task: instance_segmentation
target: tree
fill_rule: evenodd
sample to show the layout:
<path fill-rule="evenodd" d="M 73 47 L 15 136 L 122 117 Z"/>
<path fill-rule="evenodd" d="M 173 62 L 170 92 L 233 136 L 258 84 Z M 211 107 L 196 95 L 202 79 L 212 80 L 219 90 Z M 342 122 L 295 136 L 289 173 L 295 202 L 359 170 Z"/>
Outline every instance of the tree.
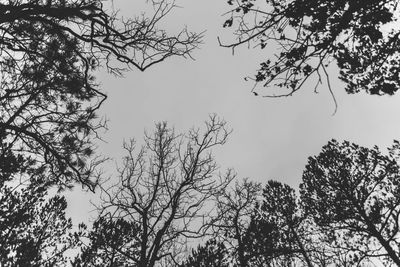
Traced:
<path fill-rule="evenodd" d="M 393 27 L 398 9 L 398 1 L 394 0 L 348 0 L 344 1 L 326 0 L 269 0 L 265 1 L 253 0 L 227 0 L 228 4 L 233 7 L 226 13 L 228 17 L 223 26 L 234 28 L 234 35 L 236 39 L 230 43 L 220 45 L 234 49 L 246 43 L 252 43 L 261 48 L 276 49 L 275 57 L 271 56 L 262 62 L 254 78 L 249 78 L 257 84 L 262 83 L 265 87 L 274 86 L 284 88 L 263 95 L 269 97 L 289 96 L 299 90 L 311 76 L 315 76 L 317 82 L 315 88 L 326 79 L 330 91 L 331 89 L 327 70 L 328 66 L 335 62 L 340 71 L 340 79 L 346 83 L 346 92 L 355 93 L 362 91 L 372 94 L 382 95 L 387 94 L 392 95 L 399 89 L 400 83 L 399 77 L 400 67 L 399 62 L 400 56 L 399 37 L 400 31 L 397 27 Z"/>
<path fill-rule="evenodd" d="M 66 251 L 76 246 L 77 240 L 71 231 L 72 227 L 71 219 L 65 216 L 65 210 L 67 206 L 65 198 L 60 196 L 49 197 L 47 194 L 47 188 L 46 184 L 42 182 L 38 183 L 19 184 L 14 186 L 8 185 L 3 182 L 0 183 L 0 262 L 1 266 L 67 266 L 68 259 L 65 255 Z"/>
<path fill-rule="evenodd" d="M 400 266 L 399 243 L 400 189 L 399 184 L 399 170 L 398 157 L 400 149 L 399 143 L 395 142 L 388 155 L 382 154 L 377 147 L 370 149 L 346 142 L 340 143 L 332 139 L 322 150 L 318 156 L 310 157 L 303 175 L 303 181 L 301 185 L 301 197 L 306 214 L 312 218 L 323 230 L 331 245 L 341 252 L 350 264 L 363 264 L 374 259 L 378 259 L 382 262 L 386 260 Z"/>
<path fill-rule="evenodd" d="M 170 36 L 164 31 L 157 28 L 159 21 L 168 14 L 175 5 L 167 0 L 151 1 L 155 11 L 149 18 L 144 16 L 130 19 L 119 18 L 115 13 L 107 12 L 101 0 L 2 0 L 0 4 L 0 126 L 0 133 L 4 149 L 33 163 L 36 168 L 46 168 L 46 180 L 61 187 L 69 186 L 72 182 L 76 181 L 93 189 L 96 184 L 94 168 L 98 162 L 93 155 L 94 147 L 92 141 L 97 135 L 97 131 L 105 125 L 96 119 L 96 112 L 107 96 L 96 85 L 93 73 L 103 65 L 109 72 L 119 75 L 125 70 L 134 67 L 142 71 L 153 65 L 162 61 L 171 56 L 189 56 L 200 42 L 200 36 L 184 29 L 175 36 Z"/>
<path fill-rule="evenodd" d="M 123 223 L 133 227 L 137 227 L 137 231 L 125 238 L 118 239 L 108 238 L 102 238 L 102 252 L 89 257 L 96 258 L 107 266 L 115 266 L 107 259 L 116 257 L 110 252 L 119 254 L 126 264 L 136 266 L 158 266 L 164 264 L 171 266 L 182 261 L 183 254 L 187 249 L 188 242 L 203 237 L 207 234 L 208 218 L 213 212 L 209 209 L 215 205 L 213 198 L 222 193 L 233 177 L 232 171 L 228 171 L 225 175 L 216 175 L 218 167 L 211 153 L 213 147 L 222 145 L 226 142 L 229 132 L 226 127 L 226 123 L 212 115 L 205 125 L 205 130 L 193 129 L 183 135 L 178 135 L 164 123 L 157 124 L 154 133 L 145 135 L 144 146 L 135 154 L 135 140 L 125 144 L 127 154 L 119 171 L 118 183 L 110 187 L 102 185 L 102 200 L 98 207 L 99 211 L 99 218 L 112 225 Z M 89 237 L 108 236 L 109 227 L 94 227 L 94 233 Z M 133 245 L 137 245 L 137 249 L 130 249 Z M 93 240 L 90 244 L 97 244 Z"/>

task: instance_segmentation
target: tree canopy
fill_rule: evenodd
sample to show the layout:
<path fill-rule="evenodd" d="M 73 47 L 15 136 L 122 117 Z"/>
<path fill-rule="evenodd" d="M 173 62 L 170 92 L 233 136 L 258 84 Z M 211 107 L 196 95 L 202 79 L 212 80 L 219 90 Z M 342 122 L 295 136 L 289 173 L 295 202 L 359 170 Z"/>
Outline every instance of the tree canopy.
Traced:
<path fill-rule="evenodd" d="M 345 82 L 347 93 L 366 92 L 370 94 L 385 95 L 393 95 L 399 88 L 399 61 L 400 57 L 399 38 L 400 30 L 395 25 L 398 15 L 398 0 L 368 0 L 364 1 L 352 0 L 343 1 L 329 0 L 269 0 L 265 1 L 257 0 L 227 0 L 230 10 L 226 13 L 227 19 L 223 26 L 233 29 L 234 40 L 229 43 L 221 43 L 222 46 L 234 49 L 244 44 L 251 43 L 258 47 L 269 51 L 266 59 L 261 62 L 260 67 L 252 80 L 257 84 L 261 83 L 266 89 L 254 88 L 265 96 L 270 96 L 274 97 L 291 95 L 300 89 L 309 80 L 315 84 L 315 91 L 320 83 L 326 82 L 331 91 L 327 67 L 333 64 L 339 68 L 340 72 L 339 78 Z M 273 57 L 271 51 L 276 51 Z M 269 86 L 275 88 L 266 90 Z"/>
<path fill-rule="evenodd" d="M 214 239 L 210 239 L 203 245 L 198 245 L 197 249 L 193 250 L 191 255 L 189 255 L 185 262 L 181 266 L 188 267 L 205 267 L 209 266 L 220 267 L 228 267 L 230 262 L 228 257 L 229 253 L 225 246 L 222 242 L 219 242 Z"/>
<path fill-rule="evenodd" d="M 323 227 L 332 238 L 332 243 L 339 247 L 346 253 L 352 252 L 356 254 L 353 258 L 360 261 L 375 257 L 386 257 L 396 264 L 400 265 L 400 260 L 398 247 L 400 206 L 399 183 L 400 166 L 395 156 L 400 151 L 398 142 L 390 149 L 391 153 L 387 155 L 382 154 L 377 147 L 370 149 L 346 142 L 341 144 L 335 141 L 331 141 L 322 150 L 320 155 L 310 158 L 303 175 L 303 182 L 301 186 L 301 196 L 305 211 L 319 226 Z"/>

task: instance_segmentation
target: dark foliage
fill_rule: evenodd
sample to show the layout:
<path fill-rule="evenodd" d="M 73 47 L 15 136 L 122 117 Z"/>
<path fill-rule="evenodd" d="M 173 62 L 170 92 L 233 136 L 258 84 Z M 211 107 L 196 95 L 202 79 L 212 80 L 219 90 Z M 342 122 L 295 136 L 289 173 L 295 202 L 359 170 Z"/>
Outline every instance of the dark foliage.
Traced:
<path fill-rule="evenodd" d="M 303 218 L 297 205 L 297 198 L 293 189 L 285 184 L 270 180 L 265 186 L 261 203 L 256 206 L 255 211 L 248 228 L 246 238 L 249 245 L 247 249 L 254 258 L 254 262 L 260 264 L 265 264 L 275 262 L 285 265 L 298 264 L 302 262 L 307 266 L 312 266 L 310 255 L 306 248 L 307 238 L 308 233 L 307 228 L 304 228 Z"/>
<path fill-rule="evenodd" d="M 42 183 L 31 184 L 25 185 L 13 186 L 1 184 L 0 191 L 0 266 L 62 266 L 67 263 L 68 259 L 63 253 L 77 244 L 75 238 L 71 233 L 72 223 L 65 215 L 65 210 L 67 206 L 66 201 L 63 197 L 57 196 L 48 198 L 46 185 Z"/>
<path fill-rule="evenodd" d="M 398 14 L 398 0 L 345 0 L 341 1 L 331 0 L 227 0 L 232 9 L 227 13 L 229 17 L 224 23 L 223 27 L 233 27 L 236 40 L 223 46 L 233 48 L 251 42 L 262 49 L 269 48 L 269 54 L 276 49 L 275 57 L 271 56 L 262 62 L 258 71 L 253 80 L 257 83 L 263 83 L 265 87 L 272 86 L 287 88 L 278 90 L 274 93 L 267 92 L 266 96 L 288 96 L 299 90 L 310 77 L 315 76 L 317 84 L 315 88 L 326 79 L 330 90 L 327 67 L 334 62 L 340 68 L 340 79 L 346 83 L 346 92 L 353 93 L 364 91 L 370 94 L 385 95 L 392 95 L 399 89 L 400 55 L 399 38 L 400 30 L 393 25 Z"/>
<path fill-rule="evenodd" d="M 62 266 L 67 263 L 68 259 L 64 254 L 67 250 L 76 246 L 78 241 L 71 231 L 72 225 L 71 219 L 66 217 L 65 212 L 67 205 L 65 198 L 57 195 L 52 197 L 48 195 L 48 184 L 39 169 L 32 168 L 32 162 L 24 160 L 21 155 L 14 155 L 10 149 L 7 149 L 6 143 L 2 141 L 0 149 L 0 258 L 0 266 Z"/>
<path fill-rule="evenodd" d="M 121 218 L 114 220 L 105 217 L 103 217 L 98 219 L 94 222 L 92 230 L 82 235 L 88 240 L 88 244 L 82 243 L 82 252 L 73 260 L 73 266 L 123 266 L 136 266 L 139 256 L 139 245 L 140 230 L 139 226 L 132 222 L 128 222 Z"/>
<path fill-rule="evenodd" d="M 399 151 L 399 146 L 396 142 L 389 155 L 384 155 L 376 148 L 370 149 L 346 142 L 340 143 L 333 140 L 324 147 L 320 155 L 310 158 L 303 175 L 303 182 L 301 186 L 301 197 L 305 212 L 320 226 L 333 245 L 338 247 L 345 253 L 350 253 L 354 264 L 377 257 L 388 258 L 397 265 L 400 265 L 399 249 L 398 245 L 399 239 L 399 225 L 400 207 L 399 166 L 395 156 Z"/>
<path fill-rule="evenodd" d="M 185 267 L 229 267 L 229 256 L 228 251 L 223 243 L 219 242 L 214 239 L 210 239 L 202 246 L 198 246 L 197 250 L 193 250 L 191 255 L 188 258 L 185 263 L 180 266 Z"/>

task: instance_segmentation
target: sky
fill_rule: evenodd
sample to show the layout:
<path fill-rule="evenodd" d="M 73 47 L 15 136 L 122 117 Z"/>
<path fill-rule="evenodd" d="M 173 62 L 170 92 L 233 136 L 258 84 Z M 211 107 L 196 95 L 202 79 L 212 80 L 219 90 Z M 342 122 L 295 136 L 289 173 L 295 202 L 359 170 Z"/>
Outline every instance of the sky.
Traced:
<path fill-rule="evenodd" d="M 217 1 L 213 0 L 178 0 L 177 2 L 182 8 L 175 9 L 163 23 L 164 27 L 175 33 L 186 25 L 190 31 L 205 32 L 202 46 L 192 54 L 195 59 L 171 58 L 143 72 L 135 70 L 125 73 L 125 78 L 118 78 L 105 73 L 98 74 L 98 81 L 103 91 L 107 93 L 108 98 L 99 114 L 108 118 L 108 131 L 101 134 L 105 142 L 99 142 L 99 152 L 118 161 L 123 154 L 122 145 L 123 141 L 133 137 L 139 141 L 143 140 L 144 130 L 151 131 L 157 122 L 166 121 L 178 132 L 184 132 L 194 126 L 200 128 L 210 113 L 215 113 L 226 120 L 229 126 L 233 131 L 227 144 L 214 151 L 215 157 L 222 171 L 228 168 L 234 168 L 239 179 L 246 178 L 263 183 L 270 179 L 275 179 L 295 187 L 299 185 L 303 171 L 309 156 L 317 155 L 325 144 L 333 138 L 340 141 L 347 140 L 369 148 L 375 145 L 384 150 L 396 139 L 400 140 L 400 124 L 396 114 L 400 114 L 400 93 L 395 96 L 374 96 L 363 94 L 348 95 L 344 90 L 344 84 L 337 79 L 337 71 L 334 67 L 329 69 L 332 87 L 338 103 L 337 112 L 333 115 L 335 108 L 332 98 L 325 83 L 319 89 L 319 93 L 314 93 L 313 85 L 307 83 L 304 88 L 293 96 L 285 98 L 264 98 L 254 96 L 251 92 L 253 84 L 244 80 L 245 76 L 252 75 L 262 60 L 269 56 L 272 51 L 244 47 L 237 49 L 234 56 L 231 50 L 219 46 L 217 36 L 228 42 L 232 37 L 222 26 L 228 6 L 224 0 Z M 96 196 L 76 188 L 67 194 L 69 206 L 67 211 L 75 223 L 88 220 L 96 215 L 89 200 L 96 201 Z M 143 6 L 139 1 L 125 0 L 114 1 L 114 9 L 121 9 L 120 14 L 127 17 L 136 16 Z M 106 171 L 112 176 L 115 163 L 110 163 Z"/>

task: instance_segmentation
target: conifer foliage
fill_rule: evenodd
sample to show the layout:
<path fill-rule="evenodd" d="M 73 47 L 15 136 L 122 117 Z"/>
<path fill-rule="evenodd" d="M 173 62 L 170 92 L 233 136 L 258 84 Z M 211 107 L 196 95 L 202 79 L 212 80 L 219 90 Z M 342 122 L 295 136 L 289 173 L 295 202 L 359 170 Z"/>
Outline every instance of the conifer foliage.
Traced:
<path fill-rule="evenodd" d="M 327 67 L 333 64 L 340 68 L 339 78 L 345 82 L 347 93 L 366 92 L 370 94 L 385 95 L 392 95 L 399 89 L 400 55 L 399 38 L 400 30 L 395 24 L 399 14 L 398 0 L 339 0 L 228 0 L 229 10 L 226 14 L 227 18 L 223 26 L 232 29 L 234 38 L 231 42 L 222 42 L 222 46 L 234 49 L 239 46 L 249 43 L 263 49 L 269 50 L 267 58 L 261 62 L 258 70 L 252 80 L 267 87 L 273 87 L 263 91 L 265 96 L 286 96 L 291 95 L 300 89 L 308 79 L 315 84 L 315 89 L 320 83 L 325 83 L 330 87 Z"/>

